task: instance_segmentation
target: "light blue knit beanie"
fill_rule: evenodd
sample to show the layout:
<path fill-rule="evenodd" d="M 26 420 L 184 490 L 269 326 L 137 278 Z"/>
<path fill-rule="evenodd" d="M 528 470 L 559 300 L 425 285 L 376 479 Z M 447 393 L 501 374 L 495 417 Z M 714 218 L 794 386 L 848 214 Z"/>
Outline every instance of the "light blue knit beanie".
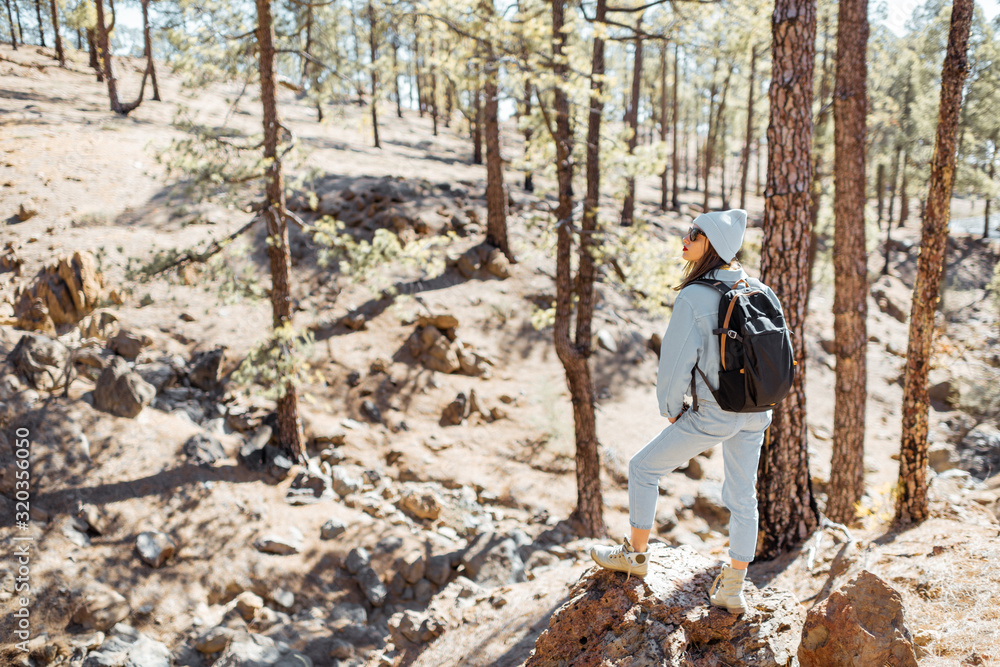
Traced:
<path fill-rule="evenodd" d="M 703 230 L 712 246 L 724 261 L 731 262 L 742 245 L 747 222 L 747 212 L 742 209 L 732 209 L 725 211 L 715 211 L 702 214 L 695 219 L 693 224 Z"/>

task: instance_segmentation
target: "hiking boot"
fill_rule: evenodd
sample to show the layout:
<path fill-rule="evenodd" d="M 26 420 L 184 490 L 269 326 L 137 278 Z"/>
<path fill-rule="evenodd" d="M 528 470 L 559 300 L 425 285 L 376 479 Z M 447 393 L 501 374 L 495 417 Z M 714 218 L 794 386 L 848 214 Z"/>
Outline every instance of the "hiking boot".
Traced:
<path fill-rule="evenodd" d="M 714 581 L 709 591 L 711 603 L 716 606 L 726 608 L 733 614 L 742 614 L 746 609 L 746 602 L 743 592 L 743 584 L 746 573 L 746 569 L 740 570 L 724 565 L 720 573 Z"/>
<path fill-rule="evenodd" d="M 640 552 L 634 551 L 627 537 L 625 537 L 622 544 L 614 547 L 602 546 L 595 546 L 591 548 L 590 555 L 597 564 L 604 568 L 628 573 L 629 577 L 633 574 L 643 578 L 647 573 L 648 565 L 648 551 Z"/>

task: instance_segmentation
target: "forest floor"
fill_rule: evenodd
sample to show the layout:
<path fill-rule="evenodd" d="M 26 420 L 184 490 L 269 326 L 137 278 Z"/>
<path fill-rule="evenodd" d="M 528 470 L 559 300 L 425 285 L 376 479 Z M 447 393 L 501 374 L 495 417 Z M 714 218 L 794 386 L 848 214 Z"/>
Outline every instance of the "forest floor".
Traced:
<path fill-rule="evenodd" d="M 222 620 L 239 590 L 257 590 L 298 634 L 287 641 L 319 664 L 377 664 L 374 639 L 332 658 L 328 610 L 362 602 L 370 626 L 384 634 L 392 611 L 427 606 L 416 599 L 373 610 L 342 566 L 351 548 L 366 546 L 380 575 L 388 580 L 406 549 L 458 549 L 479 531 L 523 532 L 530 541 L 559 528 L 575 505 L 573 424 L 569 396 L 549 328 L 534 329 L 531 317 L 554 298 L 552 240 L 541 217 L 551 202 L 542 173 L 537 194 L 523 191 L 519 172 L 509 169 L 511 243 L 518 262 L 505 280 L 481 271 L 468 280 L 451 267 L 394 302 L 379 297 L 383 282 L 353 284 L 317 263 L 316 251 L 293 226 L 294 328 L 317 334 L 311 361 L 319 377 L 301 389 L 306 434 L 343 430 L 342 461 L 379 474 L 386 499 L 407 483 L 435 483 L 455 507 L 477 507 L 431 523 L 400 519 L 365 505 L 329 500 L 294 507 L 285 500 L 292 477 L 279 483 L 241 467 L 236 456 L 244 437 L 214 415 L 148 407 L 132 420 L 93 409 L 94 382 L 81 375 L 67 391 L 19 402 L 9 397 L 5 438 L 21 425 L 32 429 L 33 504 L 42 511 L 32 523 L 33 634 L 43 644 L 72 646 L 84 631 L 70 622 L 82 584 L 96 579 L 129 598 L 130 624 L 176 651 L 177 664 L 209 664 L 184 646 Z M 126 328 L 148 335 L 153 344 L 140 356 L 192 355 L 224 344 L 230 371 L 271 328 L 271 306 L 259 287 L 268 284 L 263 228 L 238 239 L 214 267 L 137 282 L 132 271 L 159 250 L 199 248 L 240 228 L 250 219 L 241 206 L 260 197 L 250 190 L 237 206 L 191 198 L 156 158 L 174 140 L 188 136 L 172 122 L 183 112 L 198 122 L 255 133 L 260 124 L 257 99 L 249 93 L 229 112 L 240 86 L 191 91 L 161 66 L 161 102 L 147 101 L 125 119 L 108 112 L 107 93 L 75 50 L 65 71 L 51 64 L 47 50 L 0 46 L 0 220 L 8 221 L 2 238 L 24 259 L 20 278 L 0 272 L 0 317 L 11 317 L 14 291 L 62 253 L 87 250 L 97 255 L 106 286 L 122 293 L 125 302 L 108 306 Z M 849 543 L 829 528 L 791 555 L 750 566 L 754 583 L 786 588 L 810 608 L 864 567 L 899 589 L 926 665 L 1000 664 L 1000 615 L 991 601 L 1000 598 L 997 456 L 971 462 L 962 444 L 974 427 L 1000 428 L 991 387 L 999 386 L 998 311 L 985 290 L 1000 255 L 1000 243 L 957 234 L 950 246 L 934 371 L 953 385 L 953 403 L 935 402 L 930 413 L 931 441 L 975 473 L 931 476 L 931 520 L 903 531 L 891 527 L 910 293 L 919 245 L 919 220 L 894 230 L 889 277 L 882 277 L 881 230 L 871 237 L 868 367 L 864 517 Z M 289 90 L 280 90 L 281 115 L 301 141 L 295 172 L 314 171 L 313 187 L 322 198 L 350 186 L 358 191 L 386 176 L 426 194 L 414 207 L 436 235 L 471 207 L 485 221 L 484 166 L 473 164 L 459 117 L 433 137 L 430 118 L 383 105 L 382 150 L 372 148 L 367 108 L 330 106 L 324 123 Z M 667 311 L 643 309 L 610 271 L 600 281 L 595 327 L 615 342 L 616 352 L 597 346 L 593 361 L 607 526 L 613 539 L 627 528 L 626 461 L 666 425 L 655 406 L 656 356 L 645 343 L 665 328 Z M 518 665 L 587 563 L 588 541 L 564 535 L 558 562 L 503 590 L 505 606 L 485 592 L 417 658 L 416 664 Z M 810 469 L 821 508 L 829 475 L 834 415 L 833 272 L 829 242 L 820 242 L 805 332 Z M 723 559 L 724 531 L 690 510 L 690 498 L 722 478 L 722 456 L 700 457 L 703 474 L 674 472 L 664 478 L 657 517 L 678 518 L 659 538 Z M 493 364 L 487 377 L 429 372 L 405 352 L 418 316 L 445 314 L 458 318 L 457 335 Z M 671 263 L 701 193 L 684 191 L 682 213 L 658 212 L 657 178 L 640 179 L 638 212 L 650 247 Z M 173 561 L 155 570 L 134 554 L 135 535 L 148 530 L 168 532 L 179 545 Z M 181 449 L 190 437 L 210 429 L 223 444 L 228 457 L 209 468 L 186 464 Z M 495 421 L 472 416 L 458 426 L 441 426 L 442 409 L 473 389 L 480 405 L 503 411 Z M 255 551 L 253 537 L 293 527 L 303 534 L 298 553 L 282 556 Z M 96 506 L 108 523 L 102 534 L 74 541 L 72 520 L 80 503 Z M 0 523 L 6 590 L 13 584 L 13 502 Z M 446 236 L 453 258 L 480 242 L 483 227 L 472 224 L 465 235 Z M 0 600 L 0 642 L 13 642 L 11 614 L 16 597 Z M 137 64 L 118 60 L 125 100 L 139 85 Z M 348 528 L 334 540 L 320 540 L 320 525 L 334 517 Z M 242 396 L 235 402 L 263 413 L 274 404 L 258 396 Z M 2 326 L 0 351 L 11 351 L 22 332 Z M 367 318 L 360 332 L 342 325 L 343 316 L 361 313 Z M 17 208 L 30 199 L 39 214 L 20 223 Z M 763 199 L 749 197 L 751 220 L 762 217 Z M 505 127 L 506 150 L 519 151 L 516 133 Z M 372 421 L 364 400 L 376 400 L 383 416 Z M 385 367 L 391 388 L 370 368 Z M 607 219 L 613 219 L 616 202 L 607 200 Z M 759 248 L 760 229 L 746 235 Z M 14 460 L 5 445 L 0 464 Z"/>

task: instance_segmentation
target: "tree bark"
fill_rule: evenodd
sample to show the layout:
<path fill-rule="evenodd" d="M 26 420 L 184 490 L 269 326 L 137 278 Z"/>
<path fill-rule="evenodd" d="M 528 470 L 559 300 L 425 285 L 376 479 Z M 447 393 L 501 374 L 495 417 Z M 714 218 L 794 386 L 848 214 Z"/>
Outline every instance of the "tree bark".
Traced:
<path fill-rule="evenodd" d="M 15 52 L 18 47 L 18 43 L 16 30 L 13 16 L 11 8 L 11 0 L 5 0 L 10 29 L 10 35 L 12 48 Z"/>
<path fill-rule="evenodd" d="M 815 233 L 821 202 L 823 190 L 825 139 L 832 105 L 827 105 L 827 100 L 830 95 L 829 44 L 828 17 L 824 17 L 823 26 L 824 42 L 818 105 L 821 109 L 816 121 L 816 127 L 813 137 L 814 142 L 813 155 L 813 173 L 811 187 L 810 225 L 813 231 L 812 250 L 810 260 L 810 266 L 814 265 L 816 242 Z"/>
<path fill-rule="evenodd" d="M 756 62 L 756 48 L 754 44 L 751 49 L 747 111 L 747 121 L 741 168 L 740 204 L 739 209 L 746 209 L 746 200 L 751 148 L 753 137 L 753 129 Z"/>
<path fill-rule="evenodd" d="M 98 50 L 96 33 L 96 29 L 86 28 L 89 53 L 89 59 L 88 66 L 95 70 L 97 82 L 104 82 L 104 77 L 98 56 Z"/>
<path fill-rule="evenodd" d="M 627 144 L 629 155 L 633 155 L 637 145 L 638 135 L 638 109 L 640 104 L 641 92 L 642 60 L 643 48 L 641 27 L 642 19 L 642 13 L 640 13 L 636 23 L 634 46 L 633 68 L 630 105 L 625 119 L 629 132 Z M 632 226 L 634 220 L 635 196 L 635 176 L 626 176 L 626 189 L 621 218 L 621 226 Z"/>
<path fill-rule="evenodd" d="M 524 100 L 525 116 L 530 117 L 532 110 L 531 97 L 532 99 L 532 84 L 530 79 L 525 78 L 525 95 Z M 526 170 L 524 174 L 523 187 L 526 192 L 534 192 L 533 173 L 531 170 Z M 529 124 L 525 127 L 524 134 L 524 141 L 525 151 L 528 151 L 533 135 L 533 130 Z"/>
<path fill-rule="evenodd" d="M 674 50 L 673 89 L 672 93 L 672 138 L 673 142 L 672 163 L 672 191 L 671 206 L 674 211 L 679 211 L 679 177 L 678 173 L 679 167 L 679 139 L 678 128 L 679 116 L 678 97 L 679 79 L 678 74 L 679 46 L 675 41 Z"/>
<path fill-rule="evenodd" d="M 714 118 L 715 100 L 718 93 L 718 85 L 716 79 L 719 61 L 717 57 L 714 62 L 710 83 L 710 91 L 708 107 L 708 125 L 706 137 L 703 150 L 701 152 L 702 160 L 701 165 L 703 169 L 703 198 L 702 211 L 708 211 L 710 194 L 709 181 L 713 155 L 712 154 L 712 144 L 713 134 L 715 130 L 714 123 Z"/>
<path fill-rule="evenodd" d="M 430 82 L 430 100 L 432 120 L 432 133 L 434 137 L 438 136 L 438 115 L 437 92 L 437 77 L 433 65 L 431 65 Z M 430 56 L 433 61 L 434 55 L 435 41 L 432 34 L 430 46 Z"/>
<path fill-rule="evenodd" d="M 877 221 L 879 229 L 881 229 L 883 220 L 884 210 L 885 173 L 885 167 L 884 163 L 878 163 L 876 173 L 876 187 L 877 209 Z"/>
<path fill-rule="evenodd" d="M 50 0 L 51 15 L 53 27 L 56 51 L 56 57 L 61 67 L 65 67 L 65 54 L 58 24 L 58 6 L 56 0 Z"/>
<path fill-rule="evenodd" d="M 256 0 L 258 24 L 257 32 L 264 138 L 264 155 L 266 166 L 266 205 L 262 212 L 267 231 L 267 249 L 272 280 L 271 294 L 273 327 L 277 329 L 291 324 L 290 265 L 289 242 L 281 158 L 278 153 L 278 142 L 281 125 L 278 114 L 274 76 L 274 35 L 271 11 L 271 0 Z M 291 380 L 285 380 L 285 392 L 277 405 L 278 443 L 293 462 L 302 462 L 304 453 L 298 411 L 297 391 Z"/>
<path fill-rule="evenodd" d="M 924 521 L 928 515 L 927 484 L 927 443 L 929 402 L 927 380 L 934 333 L 934 320 L 939 298 L 944 255 L 947 241 L 950 206 L 956 159 L 956 139 L 963 87 L 968 71 L 967 53 L 974 0 L 954 0 L 946 55 L 942 70 L 939 112 L 934 152 L 932 157 L 926 214 L 923 222 L 921 244 L 912 301 L 903 399 L 900 465 L 896 519 L 899 524 Z"/>
<path fill-rule="evenodd" d="M 482 90 L 477 82 L 476 89 L 473 96 L 473 113 L 471 121 L 472 130 L 473 152 L 473 164 L 483 164 L 483 148 L 482 127 L 483 123 L 482 100 Z"/>
<path fill-rule="evenodd" d="M 659 122 L 660 132 L 660 141 L 665 145 L 667 136 L 667 57 L 668 43 L 665 41 L 660 44 L 660 114 Z M 663 170 L 661 174 L 661 188 L 660 211 L 666 211 L 668 207 L 668 164 L 665 160 Z"/>
<path fill-rule="evenodd" d="M 726 151 L 726 119 L 725 114 L 727 94 L 732 74 L 732 68 L 730 64 L 722 90 L 715 126 L 715 136 L 713 140 L 713 153 L 718 147 L 720 172 L 720 202 L 723 209 L 729 209 L 729 201 L 725 187 Z"/>
<path fill-rule="evenodd" d="M 398 33 L 394 28 L 393 36 L 391 41 L 393 61 L 393 77 L 394 93 L 396 104 L 397 119 L 403 117 L 401 102 L 401 96 L 399 82 L 400 75 L 399 68 L 398 58 L 399 40 Z"/>
<path fill-rule="evenodd" d="M 486 45 L 484 88 L 483 126 L 485 137 L 487 169 L 487 232 L 486 239 L 488 243 L 501 250 L 511 263 L 516 261 L 509 245 L 507 231 L 507 191 L 504 181 L 498 114 L 498 87 L 499 65 L 492 45 Z M 492 4 L 488 4 L 488 11 L 492 11 Z"/>
<path fill-rule="evenodd" d="M 150 0 L 142 0 L 141 4 L 143 19 L 144 53 L 147 60 L 147 70 L 151 77 L 151 81 L 153 88 L 153 101 L 161 101 L 158 86 L 154 62 L 152 52 L 152 46 L 150 26 L 148 18 L 148 7 Z"/>
<path fill-rule="evenodd" d="M 37 18 L 40 46 L 44 48 L 45 47 L 44 24 L 42 17 L 41 6 L 41 0 L 35 0 L 36 18 Z"/>
<path fill-rule="evenodd" d="M 781 299 L 788 328 L 797 334 L 794 342 L 797 371 L 790 394 L 773 410 L 773 420 L 764 441 L 759 464 L 758 495 L 761 536 L 757 555 L 765 559 L 772 559 L 805 540 L 817 527 L 818 515 L 808 467 L 805 388 L 805 346 L 802 334 L 805 328 L 808 276 L 810 182 L 813 121 L 812 113 L 816 20 L 815 0 L 776 0 L 772 23 L 772 78 L 769 91 L 768 162 L 762 250 L 762 278 Z"/>
<path fill-rule="evenodd" d="M 109 40 L 109 32 L 114 26 L 114 19 L 111 28 L 107 27 L 104 20 L 104 0 L 94 0 L 97 12 L 97 45 L 99 61 L 102 67 L 104 78 L 107 83 L 110 106 L 111 110 L 119 115 L 126 116 L 139 106 L 143 100 L 145 86 L 149 71 L 144 72 L 138 97 L 134 102 L 126 104 L 120 102 L 117 87 L 117 82 L 114 76 Z"/>
<path fill-rule="evenodd" d="M 909 215 L 908 180 L 908 151 L 904 149 L 902 160 L 902 172 L 900 190 L 900 212 L 898 226 L 901 229 L 905 224 Z"/>
<path fill-rule="evenodd" d="M 381 148 L 379 134 L 377 108 L 377 95 L 378 91 L 377 86 L 377 57 L 378 37 L 377 33 L 378 27 L 373 2 L 369 0 L 367 10 L 369 25 L 369 39 L 371 66 L 370 78 L 371 86 L 371 117 L 373 129 L 374 148 Z"/>
<path fill-rule="evenodd" d="M 991 182 L 995 179 L 995 167 L 998 149 L 998 135 L 1000 135 L 1000 131 L 995 130 L 992 137 L 993 147 L 992 158 L 990 162 L 988 175 Z M 985 203 L 984 222 L 984 226 L 983 239 L 989 239 L 991 208 L 992 198 L 988 196 Z"/>
<path fill-rule="evenodd" d="M 834 327 L 837 360 L 836 367 L 834 433 L 830 483 L 826 515 L 835 522 L 849 524 L 855 522 L 857 506 L 864 492 L 864 445 L 867 387 L 867 258 L 865 237 L 866 167 L 867 64 L 866 55 L 869 29 L 867 17 L 868 0 L 841 0 L 838 11 L 836 77 L 833 101 L 835 155 L 834 164 L 835 251 L 833 255 L 835 272 Z"/>
<path fill-rule="evenodd" d="M 558 189 L 557 220 L 556 313 L 554 339 L 557 354 L 564 368 L 572 399 L 576 448 L 577 505 L 572 518 L 580 534 L 588 536 L 604 536 L 603 505 L 594 404 L 594 395 L 589 364 L 591 349 L 590 327 L 593 308 L 593 260 L 587 249 L 589 241 L 581 240 L 578 274 L 574 282 L 571 272 L 573 194 L 572 189 L 573 166 L 569 100 L 566 92 L 568 68 L 563 58 L 566 41 L 564 26 L 564 0 L 553 0 L 552 41 L 556 84 L 554 88 L 555 132 Z M 575 340 L 571 339 L 570 328 L 576 292 L 577 323 Z M 603 46 L 595 49 L 594 58 L 603 70 Z M 595 223 L 595 216 L 584 217 L 583 230 Z M 605 0 L 598 0 L 598 15 L 603 17 Z M 592 77 L 591 86 L 601 79 Z M 580 236 L 586 238 L 591 236 L 584 231 Z M 590 131 L 592 119 L 588 124 L 588 137 Z"/>
<path fill-rule="evenodd" d="M 894 209 L 899 171 L 900 158 L 902 150 L 902 146 L 897 143 L 894 156 L 893 169 L 891 178 L 889 198 L 887 223 L 891 226 L 894 216 Z"/>

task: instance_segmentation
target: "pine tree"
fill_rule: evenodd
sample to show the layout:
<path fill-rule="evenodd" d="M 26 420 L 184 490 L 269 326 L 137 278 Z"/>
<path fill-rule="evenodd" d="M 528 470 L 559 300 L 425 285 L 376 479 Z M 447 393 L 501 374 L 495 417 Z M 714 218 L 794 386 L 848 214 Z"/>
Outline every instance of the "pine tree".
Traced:
<path fill-rule="evenodd" d="M 765 439 L 760 458 L 758 487 L 761 539 L 757 554 L 764 558 L 774 558 L 807 538 L 818 525 L 818 513 L 809 476 L 805 411 L 805 346 L 800 333 L 804 331 L 810 233 L 809 220 L 811 163 L 813 76 L 815 52 L 816 13 L 815 0 L 776 0 L 772 25 L 772 75 L 770 91 L 770 120 L 767 132 L 768 146 L 768 163 L 761 265 L 762 280 L 773 288 L 783 305 L 787 326 L 798 335 L 793 340 L 798 371 L 790 393 L 773 411 L 773 420 Z"/>
<path fill-rule="evenodd" d="M 934 320 L 939 300 L 942 269 L 947 238 L 951 196 L 956 162 L 956 139 L 964 84 L 968 71 L 968 43 L 973 11 L 973 0 L 954 0 L 945 59 L 942 69 L 940 99 L 936 137 L 915 282 L 912 301 L 903 398 L 899 485 L 895 519 L 902 524 L 922 521 L 928 517 L 927 486 L 927 446 L 929 402 L 927 381 L 934 330 Z"/>
<path fill-rule="evenodd" d="M 835 270 L 834 333 L 837 360 L 836 368 L 834 428 L 831 474 L 826 513 L 832 521 L 851 524 L 864 491 L 864 468 L 863 464 L 867 386 L 867 296 L 868 292 L 865 211 L 866 155 L 868 0 L 841 0 L 838 11 L 835 82 L 833 96 L 835 159 L 835 250 L 833 257 Z"/>

